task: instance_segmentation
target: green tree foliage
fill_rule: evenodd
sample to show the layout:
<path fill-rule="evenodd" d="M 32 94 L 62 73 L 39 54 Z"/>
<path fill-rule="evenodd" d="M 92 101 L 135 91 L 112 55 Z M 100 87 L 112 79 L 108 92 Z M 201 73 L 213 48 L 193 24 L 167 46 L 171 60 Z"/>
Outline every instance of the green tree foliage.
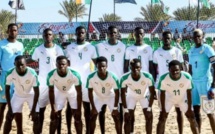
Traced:
<path fill-rule="evenodd" d="M 115 16 L 112 12 L 112 14 L 105 14 L 100 18 L 99 19 L 100 22 L 107 22 L 118 21 L 122 21 L 121 17 L 115 14 Z"/>

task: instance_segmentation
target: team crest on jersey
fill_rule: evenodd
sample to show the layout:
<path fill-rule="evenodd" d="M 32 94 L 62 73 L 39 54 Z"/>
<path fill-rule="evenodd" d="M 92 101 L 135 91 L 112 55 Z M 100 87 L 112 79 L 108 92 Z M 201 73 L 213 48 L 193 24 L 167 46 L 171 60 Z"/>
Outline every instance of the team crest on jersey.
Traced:
<path fill-rule="evenodd" d="M 15 55 L 19 54 L 18 53 L 17 51 L 19 51 L 15 48 L 12 49 L 12 50 Z"/>
<path fill-rule="evenodd" d="M 84 47 L 84 51 L 88 51 L 88 48 L 86 47 Z"/>
<path fill-rule="evenodd" d="M 182 84 L 181 82 L 179 85 L 180 88 L 183 88 L 184 86 L 183 82 Z"/>
<path fill-rule="evenodd" d="M 67 81 L 68 84 L 71 84 L 72 82 L 71 78 L 70 80 L 69 78 Z"/>
<path fill-rule="evenodd" d="M 142 51 L 145 53 L 147 53 L 147 50 L 145 49 Z"/>
<path fill-rule="evenodd" d="M 106 83 L 105 86 L 108 87 L 111 85 L 108 83 Z"/>
<path fill-rule="evenodd" d="M 145 86 L 143 85 L 147 84 L 143 81 L 142 80 L 141 85 Z"/>
<path fill-rule="evenodd" d="M 30 83 L 30 80 L 26 80 L 25 83 L 28 84 Z"/>
<path fill-rule="evenodd" d="M 198 53 L 202 54 L 204 51 L 205 50 L 202 50 Z"/>
<path fill-rule="evenodd" d="M 121 51 L 120 47 L 119 49 L 118 47 L 117 52 L 120 53 Z"/>
<path fill-rule="evenodd" d="M 176 55 L 174 54 L 172 54 L 172 58 L 175 59 L 176 59 Z"/>

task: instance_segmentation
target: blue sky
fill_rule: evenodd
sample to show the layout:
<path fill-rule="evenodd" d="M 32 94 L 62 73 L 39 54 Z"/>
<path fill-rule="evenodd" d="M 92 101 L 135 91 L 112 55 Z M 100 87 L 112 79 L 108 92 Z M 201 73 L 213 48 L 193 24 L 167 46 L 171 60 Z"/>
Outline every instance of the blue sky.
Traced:
<path fill-rule="evenodd" d="M 68 22 L 67 18 L 63 16 L 58 13 L 58 10 L 62 10 L 62 8 L 59 3 L 62 3 L 63 0 L 23 0 L 26 10 L 18 10 L 18 22 Z M 121 16 L 123 21 L 133 21 L 135 17 L 141 17 L 140 13 L 140 8 L 141 6 L 145 7 L 146 5 L 150 3 L 151 0 L 136 0 L 137 4 L 138 5 L 131 4 L 125 3 L 127 4 L 116 4 L 116 14 L 120 16 Z M 92 13 L 91 17 L 91 21 L 98 21 L 98 18 L 102 17 L 103 14 L 108 13 L 108 14 L 113 13 L 113 0 L 93 0 Z M 189 0 L 163 0 L 164 4 L 170 7 L 170 16 L 174 10 L 181 7 L 186 6 L 188 6 Z M 5 9 L 11 11 L 15 13 L 15 11 L 9 7 L 8 2 L 10 0 L 0 0 L 0 10 Z M 86 21 L 88 20 L 88 16 L 87 16 L 82 19 L 78 19 L 78 21 Z M 215 0 L 211 0 L 212 3 L 215 3 Z M 89 9 L 89 4 L 85 6 Z M 73 23 L 75 20 L 74 18 Z"/>

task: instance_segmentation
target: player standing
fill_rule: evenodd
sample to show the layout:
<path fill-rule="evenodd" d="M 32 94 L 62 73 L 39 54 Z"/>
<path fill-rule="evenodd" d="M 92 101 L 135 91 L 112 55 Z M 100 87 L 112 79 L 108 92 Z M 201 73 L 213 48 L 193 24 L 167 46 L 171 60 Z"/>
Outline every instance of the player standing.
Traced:
<path fill-rule="evenodd" d="M 95 47 L 90 44 L 91 43 L 85 41 L 86 35 L 86 31 L 85 27 L 81 26 L 80 26 L 76 28 L 76 35 L 77 39 L 76 42 L 69 45 L 68 45 L 66 50 L 65 51 L 66 55 L 68 58 L 70 62 L 70 67 L 79 73 L 81 77 L 82 85 L 82 99 L 83 103 L 85 120 L 86 128 L 86 133 L 88 134 L 90 133 L 89 129 L 90 125 L 90 104 L 88 94 L 88 90 L 86 89 L 86 85 L 87 77 L 90 73 L 91 72 L 90 67 L 90 63 L 96 59 L 97 57 L 97 55 Z M 71 113 L 69 105 L 68 106 L 66 112 L 67 117 L 68 131 L 70 130 L 71 133 Z"/>
<path fill-rule="evenodd" d="M 107 69 L 115 74 L 119 79 L 123 74 L 123 72 L 124 58 L 126 46 L 121 41 L 117 40 L 118 38 L 119 31 L 118 31 L 117 27 L 113 26 L 109 26 L 108 29 L 108 35 L 109 39 L 108 40 L 98 44 L 97 47 L 98 55 L 107 58 L 108 62 L 108 67 Z M 101 131 L 102 134 L 106 133 L 105 132 L 105 118 L 106 106 L 105 104 L 102 108 L 101 112 L 99 114 L 99 119 Z M 123 115 L 122 106 L 120 103 L 120 114 L 121 126 L 123 122 Z M 121 100 L 122 99 L 118 100 L 121 101 Z"/>
<path fill-rule="evenodd" d="M 160 90 L 161 94 L 160 93 L 161 109 L 160 115 L 158 120 L 159 120 L 157 127 L 157 134 L 163 134 L 165 130 L 165 125 L 168 115 L 170 111 L 173 106 L 177 106 L 183 113 L 184 111 L 187 118 L 190 123 L 190 126 L 193 134 L 199 134 L 197 122 L 195 120 L 194 114 L 192 110 L 192 91 L 191 91 L 193 87 L 192 83 L 192 79 L 190 75 L 188 73 L 181 71 L 181 64 L 180 62 L 176 60 L 172 60 L 169 64 L 169 73 L 167 73 L 161 76 L 159 82 L 158 86 L 158 90 Z"/>
<path fill-rule="evenodd" d="M 213 48 L 206 44 L 203 44 L 203 33 L 201 29 L 195 29 L 193 32 L 193 41 L 195 42 L 195 46 L 192 47 L 189 52 L 189 71 L 192 76 L 193 80 L 194 87 L 192 91 L 193 106 L 196 120 L 198 124 L 199 128 L 199 132 L 201 132 L 201 125 L 202 123 L 200 111 L 201 106 L 200 101 L 201 96 L 204 95 L 208 96 L 210 98 L 214 98 L 214 94 L 213 91 L 215 87 L 215 70 L 211 76 L 211 64 L 214 70 L 215 68 L 215 53 L 213 49 Z M 210 122 L 211 128 L 214 134 L 215 134 L 215 118 L 213 113 L 209 114 L 207 114 L 208 117 Z"/>
<path fill-rule="evenodd" d="M 152 106 L 154 99 L 155 90 L 153 77 L 150 73 L 144 72 L 141 71 L 142 64 L 140 59 L 132 59 L 134 60 L 130 60 L 130 68 L 131 72 L 124 74 L 121 79 L 120 82 L 122 100 L 124 108 L 125 114 L 125 123 L 124 128 L 125 134 L 130 134 L 132 129 L 134 125 L 134 113 L 135 107 L 137 102 L 139 102 L 141 106 L 142 107 L 146 122 L 146 133 L 148 134 L 152 134 L 152 125 L 153 121 Z"/>

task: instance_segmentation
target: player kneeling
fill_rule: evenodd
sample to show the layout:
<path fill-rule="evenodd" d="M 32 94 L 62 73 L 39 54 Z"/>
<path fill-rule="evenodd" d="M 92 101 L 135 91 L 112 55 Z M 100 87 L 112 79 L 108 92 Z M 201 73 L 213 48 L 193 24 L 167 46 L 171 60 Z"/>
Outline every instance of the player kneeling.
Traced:
<path fill-rule="evenodd" d="M 82 134 L 82 127 L 83 127 L 81 119 L 81 105 L 82 97 L 81 80 L 80 76 L 77 72 L 73 70 L 68 68 L 68 61 L 66 57 L 64 56 L 58 56 L 56 60 L 56 65 L 57 69 L 52 70 L 48 75 L 47 80 L 47 84 L 49 88 L 49 97 L 52 111 L 51 116 L 50 130 L 50 134 L 54 134 L 59 125 L 61 125 L 61 113 L 67 100 L 68 101 L 70 105 L 73 116 L 74 114 L 76 133 L 78 134 Z M 75 86 L 76 92 L 72 87 Z M 77 96 L 76 94 L 77 91 Z"/>
<path fill-rule="evenodd" d="M 96 60 L 96 66 L 98 70 L 88 76 L 87 83 L 86 87 L 87 85 L 89 96 L 90 102 L 92 107 L 91 114 L 90 134 L 94 134 L 95 129 L 96 121 L 98 114 L 101 110 L 101 109 L 104 104 L 108 104 L 107 105 L 112 113 L 112 117 L 113 117 L 115 123 L 115 127 L 117 134 L 121 134 L 120 125 L 119 114 L 118 110 L 119 92 L 119 84 L 117 79 L 115 75 L 105 69 L 107 69 L 107 59 L 104 57 L 98 57 Z"/>
<path fill-rule="evenodd" d="M 22 126 L 22 109 L 24 102 L 27 102 L 31 111 L 28 117 L 32 117 L 33 125 L 33 130 L 34 134 L 39 134 L 39 126 L 40 128 L 39 121 L 39 108 L 38 104 L 39 92 L 39 83 L 36 72 L 32 68 L 26 67 L 26 62 L 25 57 L 21 56 L 17 56 L 15 59 L 15 67 L 11 69 L 11 70 L 7 72 L 6 81 L 6 88 L 5 86 L 6 92 L 6 97 L 8 105 L 8 112 L 7 116 L 11 115 L 14 116 L 16 122 L 17 128 L 17 134 L 21 134 L 23 133 Z M 7 118 L 4 129 L 4 134 L 9 134 L 11 129 L 11 126 L 9 121 L 7 120 L 11 118 Z M 14 93 L 10 101 L 10 85 L 13 83 L 15 87 L 14 89 Z"/>
<path fill-rule="evenodd" d="M 192 104 L 191 91 L 193 87 L 191 77 L 188 73 L 181 71 L 180 66 L 181 66 L 179 61 L 175 60 L 174 60 L 169 63 L 169 73 L 167 73 L 161 76 L 159 81 L 158 88 L 161 92 L 160 98 L 161 110 L 157 127 L 157 134 L 163 134 L 163 133 L 165 129 L 165 125 L 168 114 L 173 106 L 178 106 L 182 112 L 184 112 L 190 123 L 191 131 L 192 129 L 193 134 L 199 134 L 198 127 L 198 126 L 195 120 L 194 113 L 192 110 Z"/>
<path fill-rule="evenodd" d="M 130 134 L 132 127 L 134 127 L 134 110 L 137 102 L 140 102 L 140 104 L 143 110 L 144 115 L 146 120 L 146 124 L 145 126 L 147 134 L 152 134 L 152 127 L 153 117 L 152 110 L 151 108 L 153 103 L 155 91 L 154 82 L 152 75 L 146 72 L 141 72 L 141 61 L 138 59 L 134 59 L 130 61 L 130 66 L 131 72 L 127 73 L 123 75 L 120 82 L 122 101 L 124 107 L 125 117 L 125 123 L 124 128 L 125 134 Z M 127 96 L 126 93 L 126 89 L 127 91 Z"/>

